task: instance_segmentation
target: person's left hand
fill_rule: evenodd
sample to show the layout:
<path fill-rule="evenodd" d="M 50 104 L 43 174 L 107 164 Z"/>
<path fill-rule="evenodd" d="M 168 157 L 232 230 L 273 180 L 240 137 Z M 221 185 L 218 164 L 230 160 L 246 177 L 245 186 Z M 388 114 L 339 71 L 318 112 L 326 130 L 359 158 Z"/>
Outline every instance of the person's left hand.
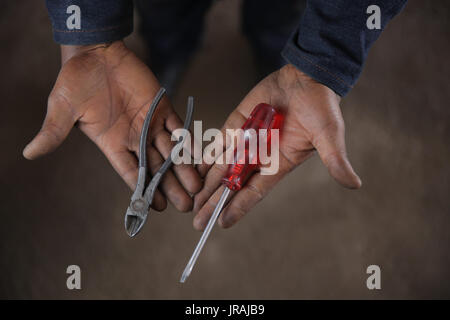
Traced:
<path fill-rule="evenodd" d="M 339 105 L 340 97 L 327 87 L 317 82 L 291 65 L 287 65 L 278 71 L 273 73 L 260 82 L 244 99 L 228 118 L 222 130 L 222 134 L 228 129 L 236 129 L 241 127 L 255 106 L 260 103 L 266 103 L 283 109 L 285 117 L 280 136 L 279 154 L 279 172 L 273 175 L 262 175 L 258 172 L 253 174 L 241 190 L 235 193 L 220 215 L 218 222 L 222 227 L 230 227 L 243 217 L 256 203 L 265 197 L 272 187 L 278 183 L 285 175 L 306 160 L 317 150 L 322 160 L 331 175 L 342 185 L 349 188 L 357 188 L 361 187 L 361 181 L 352 168 L 346 154 L 344 134 L 344 123 Z M 205 179 L 202 190 L 194 198 L 194 211 L 196 215 L 193 223 L 195 228 L 199 230 L 204 229 L 224 189 L 220 179 L 226 174 L 227 164 L 216 164 L 212 166 L 205 164 L 198 165 L 198 170 Z"/>

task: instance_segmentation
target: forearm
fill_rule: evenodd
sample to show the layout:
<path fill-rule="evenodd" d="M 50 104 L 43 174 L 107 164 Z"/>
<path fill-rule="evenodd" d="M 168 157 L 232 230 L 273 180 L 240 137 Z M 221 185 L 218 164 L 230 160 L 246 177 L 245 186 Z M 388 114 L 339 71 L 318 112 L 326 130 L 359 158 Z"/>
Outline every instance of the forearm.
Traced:
<path fill-rule="evenodd" d="M 309 0 L 299 26 L 291 36 L 282 53 L 283 57 L 290 63 L 319 82 L 332 89 L 341 96 L 347 94 L 356 82 L 361 72 L 370 47 L 377 39 L 390 20 L 401 11 L 407 0 L 381 0 L 376 2 L 381 10 L 381 29 L 368 29 L 366 23 L 367 19 L 370 15 L 365 12 L 374 1 L 338 0 L 334 1 L 318 0 Z"/>

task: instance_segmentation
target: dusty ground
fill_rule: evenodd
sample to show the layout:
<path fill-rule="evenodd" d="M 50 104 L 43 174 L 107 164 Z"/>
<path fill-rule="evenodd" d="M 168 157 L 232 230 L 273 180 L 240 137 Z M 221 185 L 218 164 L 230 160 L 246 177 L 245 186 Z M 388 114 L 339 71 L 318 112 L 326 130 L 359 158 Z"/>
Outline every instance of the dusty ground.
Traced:
<path fill-rule="evenodd" d="M 345 191 L 331 179 L 317 157 L 311 159 L 287 178 L 238 225 L 228 230 L 215 229 L 189 281 L 183 286 L 177 281 L 200 235 L 192 229 L 192 214 L 179 214 L 172 208 L 152 217 L 139 237 L 130 240 L 123 229 L 123 217 L 131 192 L 115 173 L 99 150 L 78 131 L 74 130 L 58 152 L 31 163 L 22 158 L 21 150 L 40 127 L 46 108 L 46 99 L 59 69 L 59 50 L 52 40 L 50 24 L 42 1 L 3 2 L 0 12 L 1 65 L 0 96 L 2 101 L 0 125 L 1 156 L 0 161 L 0 298 L 196 298 L 203 299 L 226 298 L 450 298 L 450 202 L 449 91 L 450 8 L 447 2 L 411 0 L 403 13 L 392 22 L 371 51 L 361 79 L 342 104 L 347 127 L 347 141 L 351 160 L 365 183 L 360 191 Z M 174 101 L 178 110 L 183 114 L 186 95 L 195 95 L 197 103 L 195 118 L 204 120 L 207 127 L 219 127 L 227 115 L 255 83 L 256 72 L 249 47 L 239 30 L 238 0 L 217 2 L 210 12 L 205 42 L 190 68 Z M 77 263 L 82 268 L 82 291 L 66 290 L 66 266 Z M 366 287 L 366 267 L 372 263 L 382 267 L 382 291 L 369 291 Z M 136 51 L 142 53 L 142 45 L 136 34 L 127 40 Z"/>

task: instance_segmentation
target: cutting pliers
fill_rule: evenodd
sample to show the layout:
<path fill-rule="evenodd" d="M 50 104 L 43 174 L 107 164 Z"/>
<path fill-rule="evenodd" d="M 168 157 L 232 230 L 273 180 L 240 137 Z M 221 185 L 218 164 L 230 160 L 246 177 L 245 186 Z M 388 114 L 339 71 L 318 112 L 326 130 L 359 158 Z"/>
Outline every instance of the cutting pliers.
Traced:
<path fill-rule="evenodd" d="M 193 112 L 193 97 L 188 98 L 186 117 L 184 123 L 184 127 L 183 134 L 179 137 L 178 141 L 172 150 L 171 154 L 165 161 L 150 181 L 148 187 L 144 190 L 148 172 L 146 154 L 147 136 L 151 120 L 155 111 L 165 92 L 165 88 L 161 88 L 153 100 L 145 118 L 140 137 L 139 156 L 139 162 L 138 181 L 129 206 L 125 215 L 125 229 L 130 237 L 134 237 L 141 229 L 146 222 L 153 199 L 157 188 L 162 178 L 172 164 L 172 154 L 178 155 L 182 148 L 187 131 L 191 125 Z"/>

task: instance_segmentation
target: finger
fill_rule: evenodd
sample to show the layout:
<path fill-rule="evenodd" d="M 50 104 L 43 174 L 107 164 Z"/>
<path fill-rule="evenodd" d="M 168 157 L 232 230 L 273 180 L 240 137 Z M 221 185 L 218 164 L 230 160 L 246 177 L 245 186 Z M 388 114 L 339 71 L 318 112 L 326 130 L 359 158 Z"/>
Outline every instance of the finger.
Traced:
<path fill-rule="evenodd" d="M 317 150 L 322 161 L 328 169 L 331 176 L 342 185 L 345 187 L 353 189 L 360 188 L 362 183 L 359 177 L 355 172 L 350 163 L 347 156 L 345 141 L 345 129 L 342 121 L 342 124 L 330 125 L 323 129 L 319 135 L 313 141 L 313 145 Z"/>
<path fill-rule="evenodd" d="M 200 135 L 200 139 L 194 134 L 193 136 L 191 133 L 191 140 L 190 138 L 191 146 L 187 145 L 188 141 L 185 141 L 185 144 L 183 146 L 185 152 L 189 152 L 191 159 L 195 161 L 192 163 L 196 163 L 202 160 L 202 148 L 201 133 Z M 179 117 L 174 111 L 167 118 L 165 124 L 166 129 L 169 133 L 173 134 L 176 129 L 183 128 L 184 124 Z"/>
<path fill-rule="evenodd" d="M 214 164 L 208 172 L 206 177 L 204 181 L 203 188 L 195 195 L 194 200 L 194 206 L 193 210 L 195 213 L 199 213 L 200 209 L 204 206 L 207 201 L 216 191 L 219 187 L 222 179 L 225 175 L 227 170 L 227 164 Z"/>
<path fill-rule="evenodd" d="M 41 129 L 31 142 L 23 149 L 23 156 L 28 159 L 32 160 L 49 153 L 56 149 L 64 140 L 67 136 L 77 120 L 73 114 L 69 106 L 65 100 L 61 98 L 53 98 L 51 95 L 48 102 L 47 113 Z"/>
<path fill-rule="evenodd" d="M 111 151 L 105 150 L 104 152 L 110 162 L 115 170 L 132 190 L 135 190 L 138 178 L 138 161 L 135 155 L 131 152 L 127 150 L 117 151 Z M 152 208 L 158 211 L 164 210 L 167 206 L 167 202 L 165 198 L 158 189 L 156 190 L 153 202 L 152 203 Z"/>
<path fill-rule="evenodd" d="M 164 194 L 171 203 L 175 206 L 178 211 L 185 212 L 191 210 L 193 202 L 191 198 L 186 192 L 171 170 L 168 170 L 163 177 L 160 185 L 162 190 Z M 164 161 L 164 160 L 160 153 L 153 147 L 152 147 L 147 150 L 148 158 L 148 163 L 151 174 L 154 175 L 160 168 Z"/>
<path fill-rule="evenodd" d="M 178 165 L 175 165 L 172 167 L 175 174 L 179 181 L 187 191 L 191 193 L 195 193 L 199 191 L 202 185 L 201 179 L 198 173 L 195 169 L 191 164 L 182 164 Z M 170 134 L 166 130 L 161 130 L 156 136 L 153 143 L 156 148 L 160 153 L 164 159 L 171 157 L 172 148 L 175 146 L 176 142 L 171 140 Z"/>
<path fill-rule="evenodd" d="M 276 174 L 270 175 L 263 175 L 258 171 L 253 174 L 244 185 L 242 189 L 229 198 L 229 202 L 224 208 L 219 218 L 218 222 L 221 227 L 227 228 L 232 226 L 238 221 L 269 193 L 272 188 L 293 168 L 289 164 L 290 162 L 280 153 L 280 164 L 279 169 Z M 194 227 L 199 230 L 203 230 L 208 222 L 211 215 L 220 197 L 224 187 L 220 187 L 219 191 L 215 191 L 211 197 L 205 201 L 203 205 L 198 211 L 198 213 L 194 220 Z M 311 152 L 305 152 L 299 160 L 299 164 L 303 162 L 311 156 Z M 198 197 L 204 196 L 199 193 L 196 197 L 196 202 Z M 224 173 L 217 173 L 223 176 Z"/>
<path fill-rule="evenodd" d="M 200 176 L 205 177 L 208 171 L 212 166 L 214 161 L 223 156 L 223 152 L 226 152 L 226 147 L 230 145 L 229 142 L 229 138 L 226 134 L 226 129 L 237 129 L 242 127 L 246 120 L 248 116 L 241 113 L 238 109 L 235 109 L 230 115 L 225 122 L 220 132 L 221 138 L 214 138 L 214 141 L 206 148 L 210 148 L 223 151 L 214 154 L 214 159 L 209 159 L 208 164 L 206 161 L 196 167 L 200 174 Z"/>
<path fill-rule="evenodd" d="M 218 146 L 217 150 L 222 150 L 217 153 L 219 154 L 214 154 L 215 157 L 213 165 L 205 163 L 200 164 L 197 168 L 201 176 L 206 176 L 202 190 L 194 197 L 194 212 L 199 212 L 207 200 L 215 191 L 220 184 L 222 179 L 226 173 L 227 169 L 227 162 L 224 156 L 224 152 L 227 153 L 225 149 L 227 146 L 232 147 L 228 140 L 230 140 L 226 135 L 226 129 L 240 128 L 246 120 L 246 117 L 236 110 L 235 110 L 229 116 L 221 130 L 221 135 L 226 138 L 213 139 L 214 141 L 208 148 L 212 145 Z M 221 162 L 217 161 L 221 158 Z"/>
<path fill-rule="evenodd" d="M 222 179 L 225 175 L 228 167 L 227 162 L 225 158 L 227 153 L 225 148 L 231 147 L 230 138 L 226 134 L 226 129 L 232 129 L 241 128 L 247 118 L 247 116 L 243 114 L 237 109 L 230 114 L 221 130 L 221 133 L 225 139 L 214 139 L 213 143 L 219 146 L 217 150 L 223 151 L 215 154 L 215 163 L 212 165 L 205 163 L 201 164 L 197 168 L 201 176 L 206 175 L 202 190 L 194 197 L 194 212 L 199 214 L 201 210 L 210 197 L 215 193 L 220 184 Z M 194 227 L 199 228 L 203 220 L 208 211 L 202 210 L 202 212 L 194 223 Z M 223 160 L 222 163 L 218 163 L 219 159 Z"/>
<path fill-rule="evenodd" d="M 230 196 L 218 220 L 219 226 L 226 228 L 230 227 L 238 221 L 260 201 L 262 200 L 273 187 L 276 184 L 284 177 L 287 172 L 280 172 L 275 175 L 261 175 L 258 171 L 251 176 L 242 189 Z M 199 230 L 203 230 L 206 226 L 222 194 L 225 187 L 222 185 L 209 197 L 195 217 L 193 224 L 195 229 Z"/>
<path fill-rule="evenodd" d="M 193 222 L 193 226 L 196 230 L 203 231 L 206 226 L 223 192 L 225 187 L 223 185 L 219 185 L 219 187 L 215 189 L 211 196 L 207 200 L 204 204 L 200 209 L 194 218 Z M 230 194 L 226 202 L 227 204 L 232 198 L 234 194 Z"/>
<path fill-rule="evenodd" d="M 218 223 L 222 228 L 228 228 L 232 226 L 237 222 L 255 206 L 258 202 L 262 200 L 277 183 L 288 173 L 284 171 L 280 172 L 275 175 L 262 175 L 258 172 L 251 176 L 250 178 L 241 190 L 235 194 L 235 195 L 224 209 L 219 218 Z"/>
<path fill-rule="evenodd" d="M 224 151 L 225 151 L 226 141 L 224 141 L 224 137 L 226 140 L 225 128 L 221 128 L 223 129 L 218 134 L 214 136 L 213 141 L 205 147 L 204 152 L 203 161 L 197 165 L 197 170 L 201 177 L 205 177 L 210 169 L 218 158 L 222 156 Z M 214 153 L 214 155 L 211 154 Z"/>

